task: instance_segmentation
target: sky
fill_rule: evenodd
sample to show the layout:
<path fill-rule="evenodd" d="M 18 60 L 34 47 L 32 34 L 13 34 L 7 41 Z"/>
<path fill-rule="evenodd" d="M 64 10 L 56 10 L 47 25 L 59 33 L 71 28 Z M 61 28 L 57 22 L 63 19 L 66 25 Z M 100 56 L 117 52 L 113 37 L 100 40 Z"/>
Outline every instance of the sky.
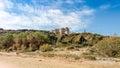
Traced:
<path fill-rule="evenodd" d="M 71 32 L 82 32 L 85 30 L 88 32 L 96 33 L 104 35 L 111 35 L 116 34 L 120 36 L 120 32 L 119 28 L 120 22 L 120 0 L 0 0 L 0 28 L 9 29 L 28 29 L 47 30 L 51 30 L 56 28 L 69 27 Z"/>

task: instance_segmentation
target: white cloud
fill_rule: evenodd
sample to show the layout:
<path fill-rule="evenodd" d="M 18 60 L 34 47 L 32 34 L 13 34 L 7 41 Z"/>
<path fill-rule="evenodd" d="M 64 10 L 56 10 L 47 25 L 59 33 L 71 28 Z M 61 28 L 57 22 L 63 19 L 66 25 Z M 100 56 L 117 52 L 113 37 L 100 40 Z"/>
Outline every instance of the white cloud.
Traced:
<path fill-rule="evenodd" d="M 120 4 L 114 4 L 116 5 L 108 4 L 103 4 L 105 5 L 101 5 L 99 8 L 103 10 L 110 9 L 111 8 L 115 8 L 120 7 Z"/>
<path fill-rule="evenodd" d="M 106 10 L 104 9 L 108 9 L 112 6 L 108 4 L 104 4 L 106 5 L 102 5 L 101 4 L 100 9 Z"/>
<path fill-rule="evenodd" d="M 27 4 L 25 5 L 20 4 L 15 7 L 19 8 L 17 10 L 21 11 L 21 14 L 12 12 L 12 13 L 9 12 L 3 9 L 0 10 L 0 26 L 1 28 L 10 29 L 19 29 L 23 28 L 28 29 L 48 29 L 48 30 L 50 29 L 64 27 L 68 27 L 75 31 L 80 29 L 85 28 L 90 24 L 92 16 L 94 12 L 94 10 L 92 9 L 85 8 L 79 11 L 70 12 L 68 13 L 64 13 L 62 10 L 58 9 L 54 9 L 50 8 L 48 9 L 44 9 L 38 8 L 40 9 L 31 6 Z M 4 8 L 9 9 L 13 7 L 12 5 L 10 8 L 6 8 L 8 7 L 2 4 L 5 3 L 0 0 L 2 2 L 0 2 L 3 6 Z M 6 0 L 8 4 L 14 4 L 11 1 L 7 0 Z M 52 28 L 47 28 L 49 27 L 54 27 Z"/>
<path fill-rule="evenodd" d="M 63 2 L 70 4 L 74 4 L 75 2 L 79 3 L 83 3 L 85 1 L 81 0 L 60 0 Z"/>
<path fill-rule="evenodd" d="M 7 0 L 0 0 L 0 10 L 7 9 L 8 8 L 10 8 L 14 5 L 13 4 L 11 1 Z"/>
<path fill-rule="evenodd" d="M 23 5 L 21 4 L 19 4 L 17 5 L 19 10 L 26 12 L 33 13 L 34 12 L 34 8 L 33 8 L 27 4 Z"/>

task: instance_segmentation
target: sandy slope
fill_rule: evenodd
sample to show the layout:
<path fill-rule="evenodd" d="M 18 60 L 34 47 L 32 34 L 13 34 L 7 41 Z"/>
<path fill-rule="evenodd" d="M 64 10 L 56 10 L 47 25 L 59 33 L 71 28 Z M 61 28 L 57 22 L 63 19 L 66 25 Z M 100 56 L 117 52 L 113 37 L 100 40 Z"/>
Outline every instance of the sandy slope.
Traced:
<path fill-rule="evenodd" d="M 26 57 L 10 56 L 2 56 L 4 55 L 0 56 L 0 68 L 120 68 L 120 62 L 110 61 L 83 61 L 77 62 L 71 61 L 69 62 L 63 59 L 53 58 L 49 59 L 51 58 L 41 58 L 43 57 L 38 58 Z"/>

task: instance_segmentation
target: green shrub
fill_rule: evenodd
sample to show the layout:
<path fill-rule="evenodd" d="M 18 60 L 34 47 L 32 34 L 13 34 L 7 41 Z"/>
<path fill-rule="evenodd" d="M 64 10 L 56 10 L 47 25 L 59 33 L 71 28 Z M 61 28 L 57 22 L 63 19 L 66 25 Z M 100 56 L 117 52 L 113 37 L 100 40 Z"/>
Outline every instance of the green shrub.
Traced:
<path fill-rule="evenodd" d="M 52 45 L 46 44 L 44 44 L 44 45 L 40 47 L 40 49 L 42 52 L 51 51 L 53 50 Z"/>
<path fill-rule="evenodd" d="M 93 54 L 102 55 L 100 56 L 109 57 L 120 57 L 120 38 L 118 37 L 108 37 L 110 38 L 106 38 L 99 42 L 94 46 L 93 45 L 91 52 L 92 50 Z"/>

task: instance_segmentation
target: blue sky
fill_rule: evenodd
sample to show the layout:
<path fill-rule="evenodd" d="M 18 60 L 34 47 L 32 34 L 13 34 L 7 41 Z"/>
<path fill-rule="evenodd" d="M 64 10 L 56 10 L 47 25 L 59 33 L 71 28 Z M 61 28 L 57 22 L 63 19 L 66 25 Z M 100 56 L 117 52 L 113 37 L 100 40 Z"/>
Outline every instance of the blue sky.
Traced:
<path fill-rule="evenodd" d="M 83 32 L 85 28 L 86 30 L 86 31 L 100 34 L 107 35 L 111 35 L 115 33 L 119 35 L 120 35 L 119 27 L 120 23 L 120 0 L 0 0 L 0 28 L 9 29 L 34 29 L 47 30 L 51 30 L 55 28 L 68 27 L 69 27 L 71 31 L 76 32 Z"/>

